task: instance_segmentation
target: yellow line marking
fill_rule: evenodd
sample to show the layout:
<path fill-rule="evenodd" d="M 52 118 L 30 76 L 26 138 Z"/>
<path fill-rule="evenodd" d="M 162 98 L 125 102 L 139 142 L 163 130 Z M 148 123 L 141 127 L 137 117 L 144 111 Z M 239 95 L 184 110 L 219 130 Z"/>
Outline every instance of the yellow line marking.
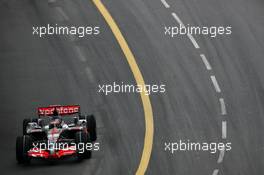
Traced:
<path fill-rule="evenodd" d="M 128 45 L 119 28 L 114 20 L 111 15 L 106 8 L 102 3 L 101 0 L 93 0 L 94 3 L 108 24 L 119 44 L 128 62 L 133 74 L 137 84 L 143 86 L 145 85 L 145 83 L 142 75 L 136 62 L 135 58 L 130 49 Z M 141 92 L 140 94 L 144 110 L 145 120 L 145 130 L 144 147 L 139 166 L 136 172 L 136 175 L 144 175 L 148 166 L 152 150 L 153 140 L 154 131 L 153 116 L 152 107 L 151 105 L 149 96 L 144 93 L 146 92 Z"/>

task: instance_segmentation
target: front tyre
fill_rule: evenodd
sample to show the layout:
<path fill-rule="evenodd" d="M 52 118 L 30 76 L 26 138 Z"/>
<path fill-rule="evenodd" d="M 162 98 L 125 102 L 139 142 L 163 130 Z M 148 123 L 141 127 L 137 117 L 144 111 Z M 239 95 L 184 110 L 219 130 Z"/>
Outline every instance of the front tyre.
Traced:
<path fill-rule="evenodd" d="M 77 156 L 79 160 L 87 159 L 91 158 L 91 150 L 87 150 L 86 147 L 87 144 L 91 143 L 90 137 L 89 133 L 83 132 L 84 131 L 80 131 L 76 133 L 75 138 L 76 148 Z"/>
<path fill-rule="evenodd" d="M 86 117 L 87 123 L 87 129 L 90 134 L 90 138 L 92 142 L 96 141 L 97 137 L 96 125 L 96 121 L 94 115 L 89 115 Z"/>

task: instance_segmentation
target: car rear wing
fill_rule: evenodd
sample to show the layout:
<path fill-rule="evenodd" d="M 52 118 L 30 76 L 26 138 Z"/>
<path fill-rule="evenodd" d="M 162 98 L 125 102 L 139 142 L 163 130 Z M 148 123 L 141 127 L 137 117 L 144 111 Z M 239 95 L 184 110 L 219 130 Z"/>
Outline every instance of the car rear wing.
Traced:
<path fill-rule="evenodd" d="M 80 105 L 65 105 L 67 106 L 53 105 L 55 106 L 42 107 L 38 107 L 38 115 L 39 117 L 44 116 L 52 116 L 54 112 L 54 110 L 57 110 L 58 114 L 63 116 L 64 115 L 71 115 L 75 114 L 80 113 Z"/>

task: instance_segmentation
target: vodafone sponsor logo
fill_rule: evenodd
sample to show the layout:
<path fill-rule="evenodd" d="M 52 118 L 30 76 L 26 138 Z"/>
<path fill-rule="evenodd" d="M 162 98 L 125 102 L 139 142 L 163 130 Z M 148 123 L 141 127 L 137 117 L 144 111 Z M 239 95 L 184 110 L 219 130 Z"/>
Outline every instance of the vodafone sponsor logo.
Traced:
<path fill-rule="evenodd" d="M 42 107 L 38 108 L 38 115 L 45 116 L 52 115 L 55 109 L 57 110 L 60 115 L 73 114 L 78 113 L 80 109 L 80 106 L 76 105 L 72 106 L 60 106 L 46 107 Z"/>

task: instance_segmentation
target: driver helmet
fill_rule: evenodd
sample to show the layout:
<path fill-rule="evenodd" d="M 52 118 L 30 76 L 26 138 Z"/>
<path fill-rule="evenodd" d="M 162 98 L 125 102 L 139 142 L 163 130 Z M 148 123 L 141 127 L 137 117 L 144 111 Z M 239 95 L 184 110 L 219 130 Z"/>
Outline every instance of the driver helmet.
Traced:
<path fill-rule="evenodd" d="M 60 115 L 59 114 L 59 113 L 56 108 L 53 112 L 52 119 L 50 123 L 50 128 L 59 127 L 61 127 L 62 120 Z"/>

